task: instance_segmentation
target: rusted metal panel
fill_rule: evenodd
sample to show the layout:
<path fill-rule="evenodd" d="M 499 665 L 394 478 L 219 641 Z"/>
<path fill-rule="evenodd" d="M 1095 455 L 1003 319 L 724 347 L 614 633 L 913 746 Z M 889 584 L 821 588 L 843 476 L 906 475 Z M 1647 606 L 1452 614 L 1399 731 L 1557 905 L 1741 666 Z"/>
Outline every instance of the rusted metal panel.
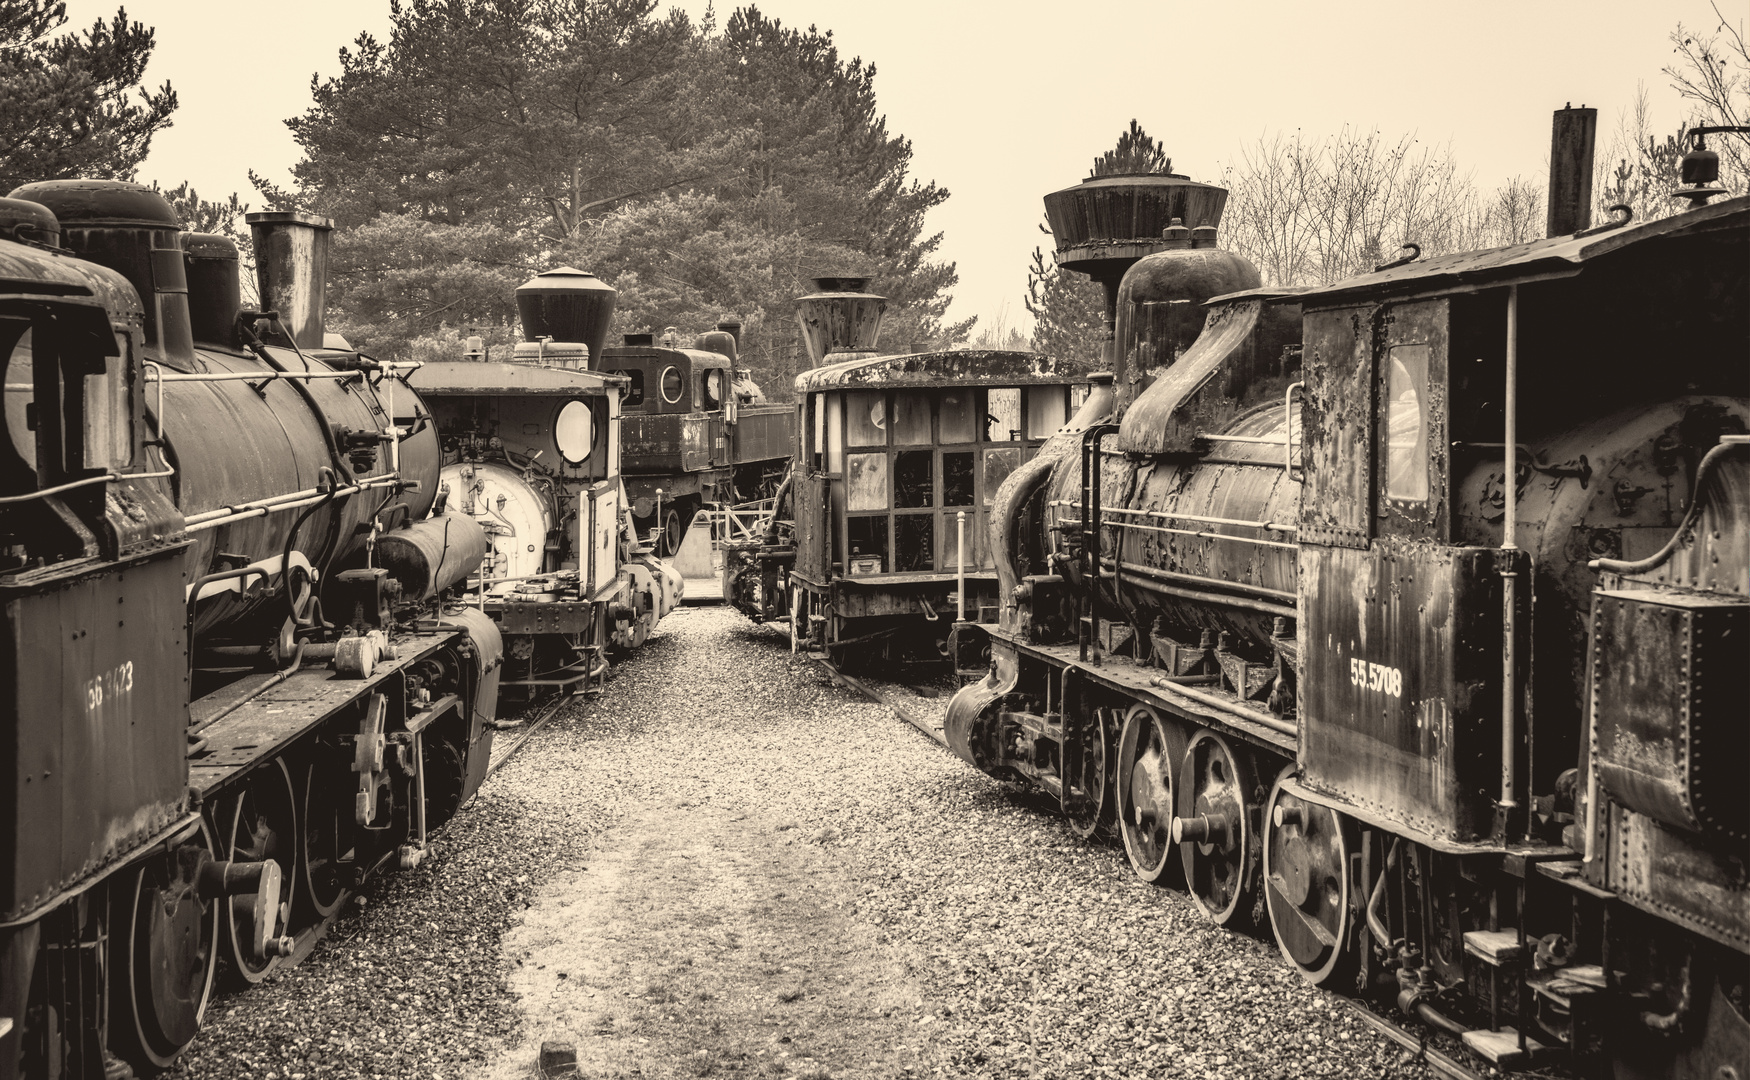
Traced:
<path fill-rule="evenodd" d="M 1208 320 L 1197 342 L 1136 399 L 1122 419 L 1117 446 L 1129 454 L 1187 453 L 1199 448 L 1198 433 L 1222 432 L 1238 415 L 1263 403 L 1281 401 L 1290 378 L 1285 362 L 1284 349 L 1300 343 L 1300 307 L 1291 303 L 1270 303 L 1270 298 L 1253 293 L 1244 298 L 1210 304 Z"/>
<path fill-rule="evenodd" d="M 684 471 L 686 450 L 684 416 L 672 413 L 627 413 L 622 416 L 622 471 L 628 474 Z"/>
<path fill-rule="evenodd" d="M 743 406 L 737 410 L 736 423 L 731 427 L 733 445 L 731 463 L 738 465 L 752 462 L 793 457 L 795 447 L 796 409 L 789 404 Z"/>
<path fill-rule="evenodd" d="M 1750 600 L 1637 590 L 1594 592 L 1591 682 L 1595 766 L 1600 784 L 1618 804 L 1677 828 L 1718 833 L 1742 841 L 1750 837 L 1750 792 L 1744 785 L 1745 762 L 1750 760 L 1750 732 L 1744 721 L 1750 713 L 1750 666 L 1746 666 L 1746 642 L 1750 640 Z"/>
<path fill-rule="evenodd" d="M 0 776 L 0 798 L 7 820 L 20 826 L 0 834 L 0 918 L 11 919 L 132 850 L 182 815 L 187 785 L 184 736 L 187 721 L 184 544 L 162 549 L 129 565 L 105 564 L 94 572 L 23 575 L 0 584 Z"/>
<path fill-rule="evenodd" d="M 1372 335 L 1372 307 L 1361 306 L 1309 313 L 1304 322 L 1305 405 L 1304 410 L 1306 480 L 1302 496 L 1299 539 L 1303 543 L 1365 548 L 1371 529 L 1374 422 Z"/>
<path fill-rule="evenodd" d="M 1033 352 L 971 349 L 865 358 L 824 366 L 799 375 L 794 383 L 797 394 L 844 388 L 915 388 L 951 386 L 970 382 L 994 386 L 1021 386 L 1037 384 L 1059 384 L 1073 380 L 1077 372 L 1072 366 Z"/>
<path fill-rule="evenodd" d="M 1490 837 L 1495 827 L 1494 793 L 1500 768 L 1501 591 L 1497 549 L 1439 547 L 1416 542 L 1379 540 L 1368 550 L 1304 547 L 1300 553 L 1301 749 L 1304 782 L 1309 788 L 1395 824 L 1405 835 L 1437 842 L 1472 842 Z M 1527 572 L 1527 561 L 1521 553 L 1513 561 L 1518 572 Z"/>
<path fill-rule="evenodd" d="M 1605 885 L 1633 906 L 1670 920 L 1743 952 L 1750 951 L 1750 888 L 1746 888 L 1745 863 L 1741 844 L 1735 852 L 1705 838 L 1668 828 L 1648 817 L 1612 804 L 1609 808 L 1610 851 Z"/>
<path fill-rule="evenodd" d="M 594 604 L 587 602 L 556 602 L 552 603 L 505 603 L 497 611 L 501 632 L 505 634 L 565 634 L 586 632 L 594 625 L 595 617 Z"/>

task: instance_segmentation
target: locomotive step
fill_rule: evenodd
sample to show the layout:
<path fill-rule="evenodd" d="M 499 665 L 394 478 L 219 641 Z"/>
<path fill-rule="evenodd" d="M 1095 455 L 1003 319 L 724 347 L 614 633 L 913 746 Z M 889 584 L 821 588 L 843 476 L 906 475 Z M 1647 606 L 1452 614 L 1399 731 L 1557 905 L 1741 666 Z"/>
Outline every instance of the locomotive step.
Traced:
<path fill-rule="evenodd" d="M 1503 1070 L 1522 1067 L 1530 1064 L 1540 1055 L 1549 1053 L 1550 1047 L 1526 1035 L 1522 1048 L 1520 1034 L 1514 1027 L 1504 1027 L 1497 1031 L 1482 1029 L 1465 1032 L 1461 1039 L 1468 1050 Z"/>
<path fill-rule="evenodd" d="M 1464 934 L 1464 944 L 1466 952 L 1495 967 L 1515 966 L 1524 962 L 1531 952 L 1531 947 L 1520 943 L 1517 930 L 1512 927 L 1496 931 L 1469 931 Z"/>

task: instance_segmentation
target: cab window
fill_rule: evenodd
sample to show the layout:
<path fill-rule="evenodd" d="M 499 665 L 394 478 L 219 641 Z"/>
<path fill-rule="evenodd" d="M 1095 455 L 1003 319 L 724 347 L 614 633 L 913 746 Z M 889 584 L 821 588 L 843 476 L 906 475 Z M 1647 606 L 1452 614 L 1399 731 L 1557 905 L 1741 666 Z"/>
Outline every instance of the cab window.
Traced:
<path fill-rule="evenodd" d="M 644 372 L 640 369 L 616 369 L 608 372 L 608 374 L 623 376 L 630 380 L 630 386 L 625 390 L 622 402 L 622 407 L 629 407 L 641 405 L 644 400 L 645 391 L 644 382 Z"/>
<path fill-rule="evenodd" d="M 1424 344 L 1394 346 L 1390 351 L 1387 385 L 1387 428 L 1386 495 L 1389 499 L 1406 502 L 1426 502 L 1429 494 L 1428 472 L 1429 456 L 1426 410 L 1429 347 Z"/>

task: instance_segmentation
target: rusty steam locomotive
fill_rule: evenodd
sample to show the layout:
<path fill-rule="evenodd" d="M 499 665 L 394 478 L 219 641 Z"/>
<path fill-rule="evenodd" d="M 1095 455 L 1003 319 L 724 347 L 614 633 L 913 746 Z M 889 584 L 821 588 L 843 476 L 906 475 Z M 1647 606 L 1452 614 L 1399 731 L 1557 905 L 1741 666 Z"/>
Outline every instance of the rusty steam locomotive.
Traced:
<path fill-rule="evenodd" d="M 470 516 L 429 513 L 439 489 L 441 450 L 432 413 L 395 367 L 360 355 L 323 330 L 327 221 L 298 213 L 251 214 L 263 309 L 241 309 L 236 246 L 219 236 L 182 233 L 175 211 L 152 191 L 127 183 L 59 181 L 27 185 L 0 205 L 0 351 L 6 437 L 0 439 L 0 711 L 4 824 L 0 832 L 0 1077 L 121 1077 L 167 1064 L 195 1037 L 218 969 L 250 982 L 300 954 L 352 890 L 379 868 L 416 864 L 426 841 L 487 773 L 502 648 L 497 625 L 450 595 L 481 564 L 487 537 Z"/>
<path fill-rule="evenodd" d="M 1268 926 L 1285 960 L 1310 981 L 1373 999 L 1411 1025 L 1444 1030 L 1490 1064 L 1513 1069 L 1557 1057 L 1621 1077 L 1731 1078 L 1749 1063 L 1750 802 L 1745 796 L 1750 673 L 1750 197 L 1708 204 L 1707 154 L 1685 162 L 1696 206 L 1662 221 L 1589 223 L 1555 199 L 1549 238 L 1500 249 L 1396 263 L 1325 288 L 1263 289 L 1253 266 L 1214 243 L 1226 192 L 1176 176 L 1100 178 L 1046 198 L 1061 263 L 1107 281 L 1114 383 L 996 492 L 991 533 L 1001 606 L 988 675 L 955 696 L 945 720 L 950 748 L 983 771 L 1049 791 L 1080 835 L 1115 826 L 1136 875 L 1150 882 L 1180 881 L 1216 924 Z"/>
<path fill-rule="evenodd" d="M 796 378 L 800 432 L 796 453 L 769 516 L 747 536 L 724 544 L 723 590 L 726 601 L 757 621 L 790 621 L 794 644 L 822 654 L 841 671 L 878 663 L 917 661 L 939 664 L 956 650 L 975 654 L 983 640 L 979 622 L 997 618 L 997 579 L 992 551 L 985 542 L 992 505 L 1003 482 L 1061 429 L 1086 390 L 1088 378 L 1050 357 L 1023 351 L 970 349 L 884 354 L 876 349 L 886 298 L 865 291 L 866 278 L 816 278 L 816 291 L 798 299 L 798 319 L 813 367 Z"/>

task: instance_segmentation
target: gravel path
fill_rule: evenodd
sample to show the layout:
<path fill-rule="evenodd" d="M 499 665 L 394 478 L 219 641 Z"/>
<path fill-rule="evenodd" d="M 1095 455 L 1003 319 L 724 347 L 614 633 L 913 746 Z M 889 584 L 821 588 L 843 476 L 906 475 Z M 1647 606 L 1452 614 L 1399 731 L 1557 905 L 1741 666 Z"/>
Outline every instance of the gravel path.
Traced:
<path fill-rule="evenodd" d="M 816 666 L 790 654 L 786 636 L 721 608 L 685 608 L 663 621 L 661 635 L 621 666 L 598 702 L 567 707 L 457 816 L 420 870 L 385 878 L 300 967 L 212 1006 L 206 1030 L 172 1076 L 295 1079 L 299 1077 L 529 1077 L 542 1039 L 572 1040 L 586 1076 L 997 1077 L 1425 1077 L 1428 1071 L 1283 966 L 1271 944 L 1208 927 L 1184 895 L 1136 883 L 1118 847 L 1078 842 L 1042 799 L 982 777 L 887 711 L 835 686 Z"/>

